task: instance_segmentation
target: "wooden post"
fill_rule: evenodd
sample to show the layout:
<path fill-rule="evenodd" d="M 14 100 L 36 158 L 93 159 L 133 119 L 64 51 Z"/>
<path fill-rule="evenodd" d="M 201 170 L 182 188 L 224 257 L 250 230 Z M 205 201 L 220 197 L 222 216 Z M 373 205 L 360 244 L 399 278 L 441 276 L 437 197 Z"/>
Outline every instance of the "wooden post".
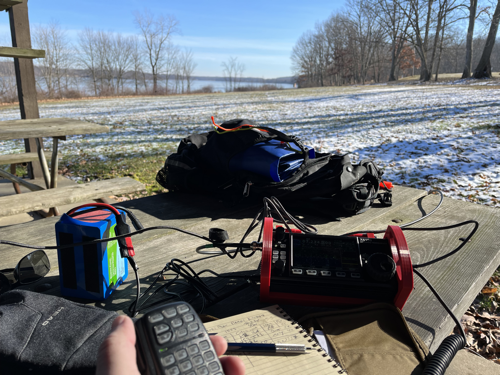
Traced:
<path fill-rule="evenodd" d="M 12 182 L 13 184 L 13 186 L 16 192 L 16 194 L 21 194 L 20 185 L 16 182 Z M 17 164 L 11 164 L 10 168 L 11 172 L 12 175 L 16 175 L 16 168 Z"/>
<path fill-rule="evenodd" d="M 22 119 L 34 119 L 39 117 L 33 59 L 22 59 L 14 58 L 15 70 L 21 116 Z M 12 40 L 12 46 L 22 48 L 31 48 L 31 42 L 28 13 L 27 0 L 22 3 L 9 8 L 9 16 Z M 39 162 L 34 161 L 28 169 L 31 178 L 41 178 L 43 175 L 41 166 Z M 25 146 L 26 152 L 34 152 L 37 148 L 35 139 L 25 139 Z M 42 139 L 40 139 L 41 146 L 43 147 Z"/>
<path fill-rule="evenodd" d="M 58 168 L 58 143 L 59 139 L 55 136 L 53 139 L 53 145 L 51 163 L 50 189 L 51 188 L 57 188 Z M 50 213 L 54 215 L 55 216 L 60 216 L 60 213 L 57 207 L 53 207 L 52 209 L 51 207 Z"/>

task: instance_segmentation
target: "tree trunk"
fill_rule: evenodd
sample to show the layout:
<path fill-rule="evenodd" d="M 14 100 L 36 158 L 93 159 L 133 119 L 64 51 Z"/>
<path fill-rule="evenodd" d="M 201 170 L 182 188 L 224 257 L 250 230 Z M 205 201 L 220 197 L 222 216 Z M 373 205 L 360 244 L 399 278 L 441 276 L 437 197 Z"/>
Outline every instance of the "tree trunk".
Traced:
<path fill-rule="evenodd" d="M 391 62 L 391 66 L 389 76 L 389 81 L 395 81 L 398 79 L 395 77 L 396 63 L 396 42 L 397 41 L 393 40 L 392 45 Z"/>
<path fill-rule="evenodd" d="M 417 38 L 420 39 L 421 53 L 420 52 L 421 62 L 421 67 L 420 80 L 424 81 L 428 81 L 431 79 L 432 71 L 432 66 L 429 66 L 427 59 L 427 50 L 429 34 L 430 26 L 431 21 L 432 7 L 434 0 L 429 0 L 428 2 L 427 21 L 426 19 L 424 39 L 422 42 L 420 35 L 417 35 Z"/>
<path fill-rule="evenodd" d="M 471 67 L 473 51 L 473 37 L 475 22 L 477 8 L 478 2 L 477 0 L 470 0 L 470 7 L 469 22 L 466 40 L 466 50 L 464 70 L 461 78 L 470 78 L 471 72 Z"/>
<path fill-rule="evenodd" d="M 492 21 L 485 45 L 483 51 L 481 58 L 474 72 L 474 78 L 491 78 L 491 68 L 490 57 L 493 49 L 500 20 L 500 0 L 498 2 L 493 16 Z"/>
<path fill-rule="evenodd" d="M 437 24 L 435 33 L 434 37 L 434 41 L 432 49 L 431 59 L 429 63 L 429 65 L 431 72 L 431 77 L 434 70 L 436 54 L 439 40 L 439 35 L 441 31 L 441 28 L 443 28 L 443 18 L 445 17 L 446 11 L 443 5 L 442 7 L 440 3 L 440 8 L 437 17 Z M 437 70 L 436 73 L 437 75 Z"/>
<path fill-rule="evenodd" d="M 156 72 L 153 72 L 153 94 L 156 95 L 157 93 L 157 76 Z"/>
<path fill-rule="evenodd" d="M 135 89 L 135 94 L 138 95 L 138 84 L 137 69 L 134 69 L 134 73 Z"/>
<path fill-rule="evenodd" d="M 444 20 L 442 30 L 438 57 L 436 70 L 435 75 L 435 79 L 436 83 L 438 81 L 438 77 L 440 66 L 441 59 L 443 48 L 444 35 L 446 22 L 446 15 L 445 13 Z"/>

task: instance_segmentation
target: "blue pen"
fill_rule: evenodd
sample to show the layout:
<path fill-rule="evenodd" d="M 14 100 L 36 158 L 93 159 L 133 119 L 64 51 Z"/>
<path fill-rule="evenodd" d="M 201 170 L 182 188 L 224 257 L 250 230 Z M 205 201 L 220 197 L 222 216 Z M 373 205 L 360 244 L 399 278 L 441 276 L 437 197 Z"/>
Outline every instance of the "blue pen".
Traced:
<path fill-rule="evenodd" d="M 228 347 L 227 352 L 242 352 L 265 353 L 270 353 L 293 354 L 304 354 L 308 353 L 308 350 L 314 349 L 300 344 L 283 344 L 279 343 L 275 344 L 259 343 L 228 343 Z"/>

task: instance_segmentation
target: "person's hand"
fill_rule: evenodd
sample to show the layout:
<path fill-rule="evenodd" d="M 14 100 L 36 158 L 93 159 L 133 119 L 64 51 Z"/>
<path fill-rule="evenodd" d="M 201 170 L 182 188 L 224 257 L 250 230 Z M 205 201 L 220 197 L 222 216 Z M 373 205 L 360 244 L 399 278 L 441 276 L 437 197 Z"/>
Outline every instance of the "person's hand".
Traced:
<path fill-rule="evenodd" d="M 112 325 L 112 331 L 100 346 L 98 353 L 96 375 L 140 375 L 136 361 L 136 350 L 135 346 L 136 338 L 134 325 L 131 319 L 126 316 L 119 316 L 114 321 Z M 245 371 L 244 365 L 241 359 L 237 357 L 225 357 L 220 359 L 225 375 L 244 375 Z M 227 342 L 223 337 L 217 336 L 211 336 L 211 341 L 218 356 L 224 354 L 227 349 Z"/>

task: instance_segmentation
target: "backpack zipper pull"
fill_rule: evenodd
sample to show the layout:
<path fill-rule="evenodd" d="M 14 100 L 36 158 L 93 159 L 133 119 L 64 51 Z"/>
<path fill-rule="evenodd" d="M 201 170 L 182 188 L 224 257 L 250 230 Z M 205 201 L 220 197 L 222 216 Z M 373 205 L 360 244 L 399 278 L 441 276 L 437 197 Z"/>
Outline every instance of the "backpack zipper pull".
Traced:
<path fill-rule="evenodd" d="M 250 193 L 250 189 L 251 185 L 253 185 L 254 184 L 250 181 L 247 181 L 244 187 L 243 194 L 244 197 L 248 197 Z"/>

